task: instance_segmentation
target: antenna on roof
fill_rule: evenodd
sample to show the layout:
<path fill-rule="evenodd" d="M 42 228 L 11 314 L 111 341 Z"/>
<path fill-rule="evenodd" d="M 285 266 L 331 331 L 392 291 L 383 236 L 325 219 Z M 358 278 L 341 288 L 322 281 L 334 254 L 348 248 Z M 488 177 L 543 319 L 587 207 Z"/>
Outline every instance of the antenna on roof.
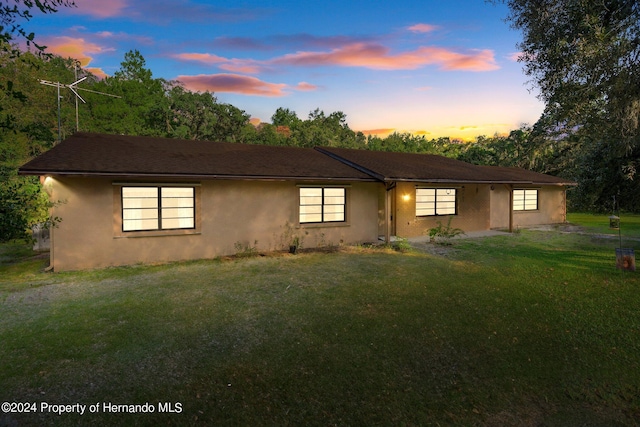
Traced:
<path fill-rule="evenodd" d="M 60 94 L 60 87 L 67 88 L 75 95 L 76 127 L 76 131 L 79 131 L 78 99 L 83 103 L 87 102 L 79 95 L 78 90 L 99 94 L 116 98 L 122 98 L 119 96 L 79 87 L 77 85 L 88 78 L 86 76 L 79 79 L 77 77 L 77 68 L 79 65 L 79 61 L 75 61 L 74 68 L 76 81 L 70 84 L 63 84 L 59 82 L 53 82 L 45 80 L 39 80 L 40 84 L 55 87 L 57 88 L 57 98 L 58 120 L 58 143 L 61 143 L 61 108 L 60 101 L 62 97 Z"/>

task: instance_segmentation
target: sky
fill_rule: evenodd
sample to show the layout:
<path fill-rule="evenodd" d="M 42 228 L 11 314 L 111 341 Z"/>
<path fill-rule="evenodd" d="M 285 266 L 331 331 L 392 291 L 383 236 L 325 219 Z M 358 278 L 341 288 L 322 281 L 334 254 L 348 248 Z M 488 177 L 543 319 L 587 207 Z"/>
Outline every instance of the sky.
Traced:
<path fill-rule="evenodd" d="M 433 138 L 446 136 L 463 139 L 500 134 L 537 121 L 544 108 L 517 60 L 521 34 L 504 21 L 508 13 L 506 6 L 488 3 L 483 0 L 416 0 L 377 1 L 351 0 L 296 1 L 219 0 L 75 0 L 75 8 L 61 8 L 57 13 L 48 15 L 36 14 L 24 27 L 36 33 L 36 41 L 47 46 L 49 52 L 80 60 L 83 67 L 100 76 L 111 75 L 121 67 L 126 51 L 139 50 L 155 78 L 181 81 L 188 90 L 213 92 L 219 102 L 231 104 L 252 116 L 252 122 L 269 122 L 277 107 L 288 108 L 304 119 L 317 108 L 328 114 L 338 111 L 343 112 L 351 129 L 381 136 L 394 132 L 408 132 Z"/>

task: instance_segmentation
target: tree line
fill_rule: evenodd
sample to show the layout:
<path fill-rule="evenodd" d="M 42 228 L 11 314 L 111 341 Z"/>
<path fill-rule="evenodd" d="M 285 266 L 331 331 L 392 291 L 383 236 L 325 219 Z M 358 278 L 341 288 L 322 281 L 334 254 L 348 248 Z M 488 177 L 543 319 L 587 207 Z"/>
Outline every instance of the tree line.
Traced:
<path fill-rule="evenodd" d="M 253 144 L 306 147 L 329 146 L 359 149 L 438 154 L 476 164 L 523 168 L 575 180 L 579 185 L 567 193 L 570 210 L 610 212 L 614 195 L 623 210 L 640 212 L 640 188 L 637 171 L 640 166 L 640 6 L 632 0 L 608 0 L 597 3 L 562 0 L 547 1 L 543 8 L 532 0 L 509 0 L 509 23 L 525 35 L 520 46 L 525 71 L 540 90 L 547 109 L 534 125 L 524 125 L 506 135 L 480 136 L 470 143 L 443 137 L 432 139 L 407 133 L 394 133 L 384 138 L 351 130 L 342 111 L 327 113 L 317 108 L 304 118 L 288 108 L 277 108 L 269 122 L 252 125 L 248 114 L 235 106 L 219 102 L 213 93 L 191 92 L 179 82 L 154 77 L 141 53 L 135 50 L 126 53 L 119 69 L 112 76 L 100 79 L 77 67 L 75 61 L 43 53 L 43 48 L 31 43 L 33 36 L 18 26 L 18 33 L 25 38 L 32 51 L 22 52 L 11 43 L 13 34 L 4 25 L 0 32 L 0 241 L 24 236 L 31 224 L 48 220 L 48 202 L 36 177 L 18 177 L 17 167 L 52 147 L 60 135 L 62 139 L 74 133 L 78 124 L 81 131 Z M 40 80 L 69 83 L 84 76 L 82 97 L 87 101 L 77 108 L 75 95 L 65 88 L 61 88 L 60 113 L 58 117 L 56 88 L 40 84 Z M 69 2 L 56 0 L 40 3 L 51 7 L 42 11 L 49 14 Z M 0 16 L 22 17 L 4 8 Z"/>

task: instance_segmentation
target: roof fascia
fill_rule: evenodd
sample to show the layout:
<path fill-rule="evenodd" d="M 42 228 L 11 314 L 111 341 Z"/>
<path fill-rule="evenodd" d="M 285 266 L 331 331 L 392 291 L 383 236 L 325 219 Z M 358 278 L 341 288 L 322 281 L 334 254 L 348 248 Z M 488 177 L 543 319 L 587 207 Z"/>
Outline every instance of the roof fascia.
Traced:
<path fill-rule="evenodd" d="M 335 181 L 374 182 L 378 182 L 373 178 L 337 177 L 288 176 L 239 175 L 217 175 L 177 174 L 150 174 L 128 173 L 106 173 L 84 172 L 54 171 L 40 170 L 19 170 L 18 175 L 27 175 L 46 176 L 44 175 L 67 177 L 119 178 L 142 179 L 192 179 L 209 180 L 255 180 L 278 181 Z"/>

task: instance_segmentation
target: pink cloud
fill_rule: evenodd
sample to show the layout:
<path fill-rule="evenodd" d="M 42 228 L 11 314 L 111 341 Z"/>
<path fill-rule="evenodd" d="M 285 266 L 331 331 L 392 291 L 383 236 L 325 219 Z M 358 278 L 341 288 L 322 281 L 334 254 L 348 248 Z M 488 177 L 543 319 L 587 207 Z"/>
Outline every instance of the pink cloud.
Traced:
<path fill-rule="evenodd" d="M 232 74 L 212 74 L 208 75 L 202 75 L 190 76 L 182 75 L 177 77 L 178 81 L 182 82 L 187 89 L 195 91 L 225 92 L 272 97 L 278 97 L 286 95 L 283 91 L 287 86 L 286 84 L 279 84 L 266 82 L 254 77 Z"/>
<path fill-rule="evenodd" d="M 515 62 L 518 62 L 521 57 L 523 56 L 523 52 L 514 52 L 509 55 L 508 54 L 508 59 Z"/>
<path fill-rule="evenodd" d="M 93 59 L 92 55 L 102 53 L 111 50 L 100 46 L 94 43 L 87 41 L 83 38 L 75 38 L 64 36 L 59 37 L 44 38 L 43 42 L 47 47 L 47 52 L 67 58 L 73 58 L 79 60 L 83 67 L 88 65 Z"/>
<path fill-rule="evenodd" d="M 115 33 L 107 31 L 97 32 L 92 36 L 102 40 L 117 41 L 132 41 L 137 44 L 150 45 L 154 45 L 154 39 L 148 36 L 144 36 L 132 35 L 127 33 L 121 32 Z"/>
<path fill-rule="evenodd" d="M 212 54 L 204 53 L 183 53 L 174 55 L 174 57 L 181 60 L 190 61 L 195 61 L 207 64 L 213 64 L 224 63 L 230 61 L 229 59 Z"/>
<path fill-rule="evenodd" d="M 76 7 L 72 8 L 60 8 L 73 14 L 86 15 L 101 19 L 117 17 L 124 17 L 136 21 L 143 21 L 168 24 L 174 21 L 197 22 L 231 22 L 251 20 L 270 14 L 269 9 L 264 9 L 237 7 L 221 7 L 217 5 L 205 4 L 191 0 L 74 0 Z"/>
<path fill-rule="evenodd" d="M 128 4 L 127 0 L 74 0 L 74 2 L 77 7 L 68 9 L 71 13 L 87 15 L 102 18 L 108 18 L 123 15 L 126 8 L 127 8 Z"/>
<path fill-rule="evenodd" d="M 101 68 L 91 67 L 86 67 L 85 69 L 100 79 L 103 79 L 107 77 L 108 76 Z"/>
<path fill-rule="evenodd" d="M 428 57 L 430 62 L 439 64 L 440 68 L 446 70 L 486 71 L 496 70 L 500 67 L 496 64 L 493 51 L 487 49 L 481 50 L 473 50 L 466 53 L 460 53 L 441 48 L 421 48 L 420 50 Z"/>
<path fill-rule="evenodd" d="M 326 52 L 300 52 L 283 56 L 270 61 L 273 64 L 307 66 L 317 66 L 332 65 L 390 70 L 410 70 L 429 65 L 439 65 L 442 70 L 490 71 L 499 68 L 495 62 L 493 51 L 489 50 L 474 50 L 463 53 L 439 47 L 421 47 L 416 50 L 392 55 L 389 48 L 378 44 L 356 43 Z"/>
<path fill-rule="evenodd" d="M 422 24 L 418 24 L 408 27 L 407 29 L 415 33 L 426 33 L 434 31 L 440 27 L 437 27 L 437 26 L 429 24 L 425 24 L 421 23 Z"/>
<path fill-rule="evenodd" d="M 209 65 L 219 65 L 219 68 L 223 70 L 235 73 L 256 74 L 263 70 L 264 67 L 257 61 L 248 59 L 233 59 L 221 57 L 213 54 L 203 53 L 183 53 L 179 54 L 173 55 L 174 58 L 185 61 L 194 61 Z"/>
<path fill-rule="evenodd" d="M 174 55 L 176 59 L 196 61 L 211 65 L 219 64 L 219 68 L 228 71 L 237 73 L 256 74 L 274 66 L 330 66 L 359 67 L 386 70 L 411 70 L 430 65 L 438 65 L 442 70 L 489 71 L 498 69 L 492 50 L 469 50 L 462 52 L 440 47 L 420 47 L 416 50 L 395 54 L 391 53 L 388 47 L 375 43 L 357 43 L 348 44 L 328 51 L 302 51 L 262 61 L 250 59 L 230 59 L 211 54 L 193 53 L 185 53 Z"/>
<path fill-rule="evenodd" d="M 319 88 L 315 85 L 305 82 L 300 82 L 296 87 L 297 90 L 302 91 L 314 91 L 318 89 Z"/>

